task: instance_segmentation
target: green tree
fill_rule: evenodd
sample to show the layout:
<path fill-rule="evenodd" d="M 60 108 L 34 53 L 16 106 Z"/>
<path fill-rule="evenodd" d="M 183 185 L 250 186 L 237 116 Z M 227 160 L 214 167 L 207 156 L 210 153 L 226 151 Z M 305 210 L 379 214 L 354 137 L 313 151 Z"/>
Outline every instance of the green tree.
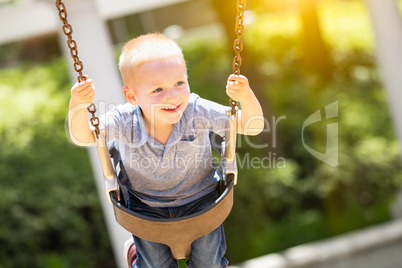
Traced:
<path fill-rule="evenodd" d="M 298 0 L 299 4 L 301 19 L 303 23 L 303 46 L 305 66 L 310 70 L 315 73 L 317 73 L 320 77 L 326 81 L 332 79 L 333 69 L 333 65 L 331 57 L 329 53 L 328 46 L 324 41 L 322 37 L 320 25 L 319 20 L 317 13 L 317 0 Z"/>

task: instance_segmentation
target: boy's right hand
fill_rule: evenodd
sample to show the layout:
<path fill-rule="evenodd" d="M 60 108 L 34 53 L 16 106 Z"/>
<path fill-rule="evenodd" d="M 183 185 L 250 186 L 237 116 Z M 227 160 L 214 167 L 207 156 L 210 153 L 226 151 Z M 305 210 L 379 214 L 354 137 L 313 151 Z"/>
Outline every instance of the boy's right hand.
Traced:
<path fill-rule="evenodd" d="M 88 106 L 92 103 L 95 97 L 95 90 L 92 79 L 87 79 L 86 81 L 78 82 L 72 87 L 71 92 L 71 96 L 70 105 L 73 106 L 80 104 L 88 104 Z"/>

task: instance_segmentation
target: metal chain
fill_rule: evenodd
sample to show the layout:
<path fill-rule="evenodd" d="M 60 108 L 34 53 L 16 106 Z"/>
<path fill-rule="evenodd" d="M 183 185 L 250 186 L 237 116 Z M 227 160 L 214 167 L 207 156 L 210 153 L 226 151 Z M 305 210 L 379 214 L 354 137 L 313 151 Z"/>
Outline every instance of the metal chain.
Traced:
<path fill-rule="evenodd" d="M 91 117 L 92 116 L 90 120 L 91 125 L 95 128 L 95 132 L 97 136 L 98 135 L 100 134 L 99 123 L 100 123 L 99 118 L 95 116 L 95 114 L 97 110 L 95 104 L 92 103 L 87 109 L 88 112 L 91 113 Z"/>
<path fill-rule="evenodd" d="M 243 49 L 243 42 L 241 39 L 244 32 L 244 25 L 243 27 L 244 19 L 244 14 L 246 6 L 246 0 L 237 0 L 237 14 L 235 27 L 236 39 L 234 40 L 233 47 L 235 54 L 234 58 L 233 59 L 233 73 L 236 75 L 240 75 L 240 69 L 242 62 L 242 58 L 240 54 Z M 235 107 L 239 104 L 237 102 L 232 99 L 229 100 L 229 101 L 232 108 L 232 113 L 233 115 L 235 111 Z"/>
<path fill-rule="evenodd" d="M 81 61 L 79 60 L 77 47 L 76 42 L 72 39 L 72 35 L 73 31 L 72 26 L 68 23 L 67 16 L 67 11 L 64 4 L 61 0 L 57 0 L 56 2 L 56 6 L 59 12 L 59 17 L 62 22 L 63 22 L 63 26 L 62 28 L 63 32 L 68 38 L 67 43 L 68 47 L 70 50 L 71 57 L 73 58 L 74 62 L 74 70 L 79 73 L 78 80 L 79 82 L 84 81 L 86 80 L 84 76 L 82 75 L 83 65 Z"/>
<path fill-rule="evenodd" d="M 86 77 L 82 75 L 83 68 L 83 64 L 80 60 L 78 56 L 78 50 L 76 42 L 72 39 L 72 35 L 73 31 L 72 26 L 68 23 L 67 16 L 67 11 L 64 4 L 61 0 L 56 0 L 56 6 L 59 12 L 59 17 L 63 24 L 62 28 L 63 32 L 68 38 L 67 45 L 70 50 L 71 57 L 75 61 L 73 66 L 75 71 L 79 74 L 77 78 L 79 82 L 86 81 Z M 96 106 L 92 103 L 87 109 L 89 113 L 91 113 L 92 117 L 90 121 L 92 125 L 95 129 L 95 132 L 98 136 L 100 132 L 99 129 L 99 118 L 95 116 Z"/>

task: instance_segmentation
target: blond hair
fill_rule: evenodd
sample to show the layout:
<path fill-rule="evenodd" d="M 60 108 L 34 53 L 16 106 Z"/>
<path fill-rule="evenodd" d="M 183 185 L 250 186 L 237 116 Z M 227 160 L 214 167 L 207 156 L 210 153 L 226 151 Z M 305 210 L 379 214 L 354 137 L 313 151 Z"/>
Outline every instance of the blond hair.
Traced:
<path fill-rule="evenodd" d="M 150 34 L 142 35 L 131 40 L 126 43 L 123 48 L 119 60 L 119 69 L 125 86 L 131 87 L 133 82 L 133 75 L 136 69 L 142 64 L 148 62 L 166 60 L 175 57 L 184 61 L 183 54 L 180 47 L 175 42 L 164 35 L 159 33 L 152 33 Z"/>

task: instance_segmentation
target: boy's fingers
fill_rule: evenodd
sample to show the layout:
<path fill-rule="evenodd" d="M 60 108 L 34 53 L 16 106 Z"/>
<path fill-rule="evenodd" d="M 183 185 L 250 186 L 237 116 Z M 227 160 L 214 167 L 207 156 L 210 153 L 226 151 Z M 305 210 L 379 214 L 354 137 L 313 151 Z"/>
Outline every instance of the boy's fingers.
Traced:
<path fill-rule="evenodd" d="M 91 86 L 85 86 L 87 87 L 80 88 L 75 91 L 72 92 L 73 95 L 77 95 L 86 96 L 92 92 L 95 92 L 94 88 Z"/>
<path fill-rule="evenodd" d="M 82 90 L 79 92 L 84 95 L 88 95 L 89 93 L 94 92 L 94 88 L 93 86 L 90 86 L 86 87 Z"/>
<path fill-rule="evenodd" d="M 229 87 L 226 91 L 227 94 L 231 96 L 235 95 L 237 92 L 237 91 L 230 88 Z"/>
<path fill-rule="evenodd" d="M 92 82 L 94 81 L 90 80 L 86 80 L 88 81 L 81 82 L 79 83 L 77 88 L 77 92 L 79 92 L 91 86 L 92 86 Z"/>
<path fill-rule="evenodd" d="M 80 92 L 83 94 L 81 95 L 88 96 L 90 93 L 91 95 L 92 90 L 88 90 L 90 89 Z"/>
<path fill-rule="evenodd" d="M 236 75 L 232 74 L 229 76 L 229 80 L 236 81 L 238 81 L 242 83 L 247 82 L 247 78 L 245 76 L 241 75 Z"/>
<path fill-rule="evenodd" d="M 89 79 L 87 79 L 87 80 L 79 82 L 79 85 L 88 85 L 93 83 L 93 80 Z"/>
<path fill-rule="evenodd" d="M 88 98 L 91 99 L 95 96 L 95 92 L 91 92 L 85 96 Z"/>
<path fill-rule="evenodd" d="M 227 87 L 233 90 L 238 90 L 244 88 L 244 84 L 240 82 L 236 81 L 232 81 L 232 80 L 228 82 Z"/>

